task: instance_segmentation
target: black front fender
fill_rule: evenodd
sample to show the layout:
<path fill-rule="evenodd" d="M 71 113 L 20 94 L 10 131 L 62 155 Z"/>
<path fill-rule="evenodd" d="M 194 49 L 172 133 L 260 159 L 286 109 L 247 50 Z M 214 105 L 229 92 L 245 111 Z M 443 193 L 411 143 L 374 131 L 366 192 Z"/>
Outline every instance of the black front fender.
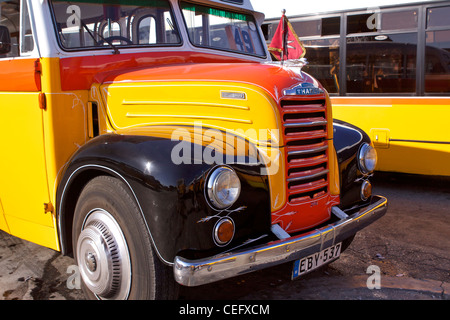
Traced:
<path fill-rule="evenodd" d="M 334 130 L 334 144 L 336 151 L 338 160 L 340 177 L 341 203 L 340 205 L 342 209 L 347 209 L 362 202 L 361 197 L 361 186 L 364 180 L 369 178 L 368 176 L 364 176 L 359 169 L 357 162 L 358 153 L 360 148 L 363 143 L 372 143 L 369 137 L 364 131 L 357 127 L 346 122 L 338 120 L 334 120 L 333 128 Z"/>
<path fill-rule="evenodd" d="M 114 176 L 124 182 L 135 199 L 146 223 L 155 249 L 162 261 L 170 265 L 179 251 L 209 251 L 224 250 L 216 247 L 212 238 L 212 232 L 214 225 L 221 216 L 230 215 L 236 223 L 235 241 L 229 246 L 235 245 L 253 236 L 260 235 L 270 229 L 270 201 L 267 178 L 260 175 L 261 164 L 232 164 L 241 181 L 242 189 L 240 198 L 230 209 L 219 211 L 213 209 L 205 198 L 204 185 L 210 171 L 219 164 L 213 163 L 206 163 L 193 158 L 185 163 L 176 164 L 171 158 L 173 150 L 179 145 L 180 141 L 146 135 L 109 134 L 100 136 L 90 141 L 75 154 L 65 172 L 58 190 L 58 220 L 63 252 L 68 253 L 71 249 L 71 221 L 76 200 L 84 185 L 92 178 L 99 175 L 109 175 Z M 204 150 L 208 146 L 199 146 Z"/>

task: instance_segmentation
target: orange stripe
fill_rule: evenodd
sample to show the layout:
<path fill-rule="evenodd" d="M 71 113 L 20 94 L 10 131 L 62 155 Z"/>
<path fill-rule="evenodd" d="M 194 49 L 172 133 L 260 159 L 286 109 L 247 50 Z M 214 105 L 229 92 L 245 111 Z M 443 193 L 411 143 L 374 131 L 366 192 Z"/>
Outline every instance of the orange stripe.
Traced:
<path fill-rule="evenodd" d="M 37 72 L 39 64 L 39 59 L 17 59 L 4 60 L 0 61 L 0 91 L 29 92 L 36 92 L 41 90 L 41 85 L 40 72 Z"/>
<path fill-rule="evenodd" d="M 186 52 L 168 52 L 139 53 L 114 55 L 89 56 L 65 58 L 60 60 L 61 80 L 62 90 L 88 90 L 94 82 L 102 82 L 105 76 L 110 76 L 112 72 L 117 71 L 117 72 L 149 66 L 153 67 L 158 66 L 186 63 L 231 62 L 250 62 L 247 60 L 211 54 L 207 54 Z"/>

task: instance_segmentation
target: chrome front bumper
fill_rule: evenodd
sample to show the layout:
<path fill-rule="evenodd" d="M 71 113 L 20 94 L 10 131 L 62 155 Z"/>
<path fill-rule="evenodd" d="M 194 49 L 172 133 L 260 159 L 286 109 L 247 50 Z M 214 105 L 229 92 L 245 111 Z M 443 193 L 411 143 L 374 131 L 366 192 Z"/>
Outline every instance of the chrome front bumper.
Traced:
<path fill-rule="evenodd" d="M 349 216 L 343 215 L 339 221 L 307 233 L 246 249 L 197 260 L 190 260 L 177 256 L 174 265 L 174 275 L 177 282 L 186 286 L 197 286 L 225 279 L 302 258 L 310 255 L 345 240 L 384 215 L 387 210 L 387 199 L 380 196 L 374 196 L 370 205 Z"/>

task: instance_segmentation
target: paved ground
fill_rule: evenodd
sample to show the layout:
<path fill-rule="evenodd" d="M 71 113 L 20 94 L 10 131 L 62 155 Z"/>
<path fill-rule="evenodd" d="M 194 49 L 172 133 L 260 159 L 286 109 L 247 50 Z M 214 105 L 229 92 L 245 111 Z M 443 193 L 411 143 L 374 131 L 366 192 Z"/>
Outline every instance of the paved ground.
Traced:
<path fill-rule="evenodd" d="M 384 300 L 388 299 L 413 300 L 450 300 L 450 179 L 386 174 L 378 173 L 376 181 L 376 193 L 387 196 L 389 200 L 388 214 L 365 230 L 359 233 L 348 250 L 344 252 L 339 260 L 295 281 L 289 280 L 292 266 L 288 264 L 197 288 L 182 288 L 179 300 L 239 300 Z M 0 300 L 70 300 L 85 299 L 80 290 L 68 289 L 68 282 L 73 276 L 72 266 L 74 262 L 71 258 L 62 256 L 58 253 L 0 232 Z M 380 271 L 380 281 L 381 289 L 367 289 L 367 282 L 372 273 L 367 273 L 369 266 L 377 266 Z"/>

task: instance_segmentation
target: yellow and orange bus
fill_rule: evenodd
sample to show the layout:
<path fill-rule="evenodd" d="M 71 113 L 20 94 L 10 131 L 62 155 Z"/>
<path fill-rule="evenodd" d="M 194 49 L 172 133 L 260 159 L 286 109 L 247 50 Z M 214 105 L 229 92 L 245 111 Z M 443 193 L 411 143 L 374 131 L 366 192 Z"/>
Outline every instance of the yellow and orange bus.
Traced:
<path fill-rule="evenodd" d="M 0 3 L 0 229 L 10 234 L 74 257 L 81 286 L 87 299 L 175 299 L 180 286 L 198 286 L 292 261 L 290 276 L 294 279 L 338 258 L 359 231 L 383 216 L 387 210 L 387 198 L 373 194 L 371 181 L 377 158 L 369 135 L 351 124 L 334 122 L 329 95 L 319 82 L 293 68 L 272 62 L 260 28 L 265 16 L 255 11 L 249 0 L 13 0 Z"/>
<path fill-rule="evenodd" d="M 450 129 L 448 122 L 450 115 L 450 4 L 446 1 L 429 1 L 420 3 L 414 3 L 374 8 L 365 8 L 342 11 L 297 16 L 291 11 L 290 21 L 306 48 L 309 65 L 303 69 L 321 82 L 330 94 L 333 105 L 333 117 L 350 122 L 365 130 L 373 140 L 379 156 L 377 170 L 417 174 L 450 176 Z M 267 20 L 264 26 L 268 42 L 274 34 L 279 19 Z"/>

